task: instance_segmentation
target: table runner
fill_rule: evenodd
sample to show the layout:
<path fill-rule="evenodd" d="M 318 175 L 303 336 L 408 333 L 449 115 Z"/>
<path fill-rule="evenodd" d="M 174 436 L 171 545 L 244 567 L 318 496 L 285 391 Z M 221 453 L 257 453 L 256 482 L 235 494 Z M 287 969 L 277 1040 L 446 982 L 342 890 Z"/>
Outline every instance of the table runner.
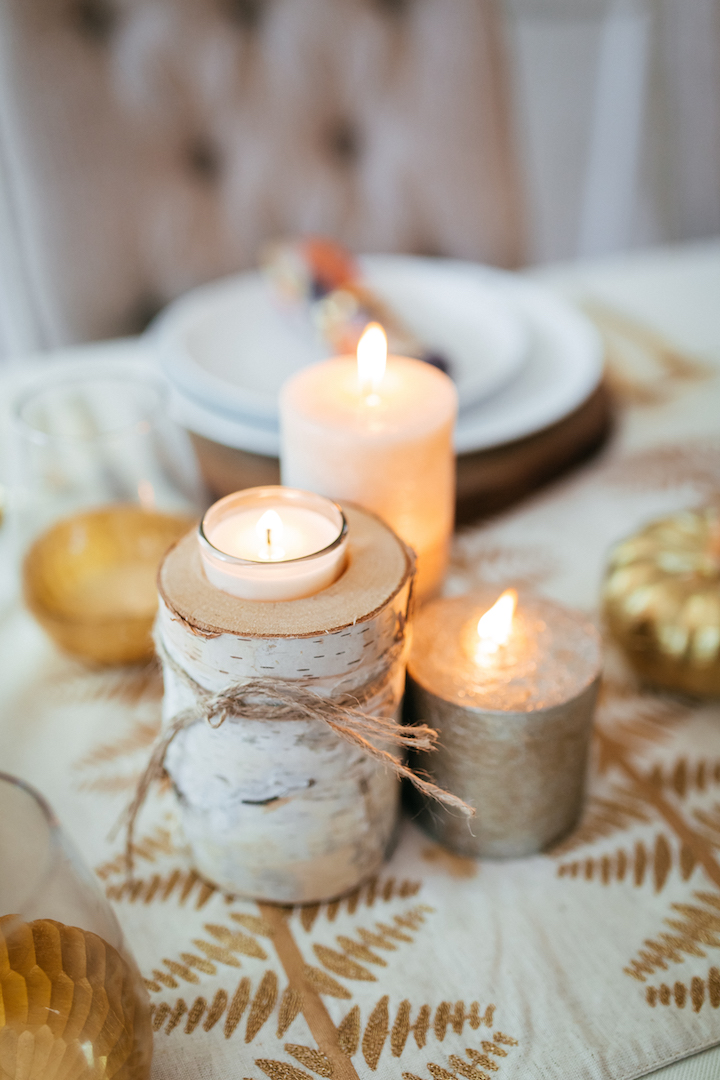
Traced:
<path fill-rule="evenodd" d="M 720 1041 L 720 708 L 647 692 L 637 686 L 620 656 L 610 649 L 596 733 L 589 805 L 579 830 L 549 853 L 513 862 L 477 862 L 449 855 L 405 820 L 395 853 L 378 878 L 339 902 L 290 910 L 226 898 L 193 874 L 168 793 L 156 791 L 140 820 L 135 882 L 127 883 L 120 834 L 108 838 L 132 791 L 158 727 L 161 688 L 156 670 L 93 672 L 60 655 L 17 604 L 8 607 L 0 624 L 2 765 L 43 790 L 106 888 L 148 983 L 156 1032 L 154 1078 L 309 1078 L 566 1078 L 627 1080 Z M 720 489 L 720 439 L 715 437 L 720 406 L 720 324 L 713 347 L 679 365 L 656 351 L 657 342 L 630 342 L 614 327 L 613 349 L 622 354 L 624 410 L 619 433 L 603 457 L 504 517 L 459 536 L 448 591 L 461 591 L 476 581 L 528 585 L 594 614 L 608 545 L 655 516 L 702 501 Z M 623 300 L 591 282 L 584 285 L 604 304 Z"/>

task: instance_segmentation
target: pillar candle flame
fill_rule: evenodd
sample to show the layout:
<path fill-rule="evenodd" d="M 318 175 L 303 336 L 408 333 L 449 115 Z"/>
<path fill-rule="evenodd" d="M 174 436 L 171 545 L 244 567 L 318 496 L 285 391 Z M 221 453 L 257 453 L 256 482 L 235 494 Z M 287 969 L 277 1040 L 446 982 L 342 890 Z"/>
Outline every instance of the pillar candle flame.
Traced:
<path fill-rule="evenodd" d="M 497 653 L 501 646 L 506 645 L 512 632 L 513 620 L 518 598 L 516 589 L 508 589 L 502 594 L 491 608 L 479 619 L 477 627 L 478 636 L 477 659 L 481 660 Z"/>
<path fill-rule="evenodd" d="M 278 561 L 284 559 L 285 551 L 279 544 L 282 539 L 284 528 L 280 515 L 274 510 L 270 509 L 263 514 L 259 519 L 256 526 L 256 530 L 260 543 L 259 557 L 263 560 L 270 561 Z"/>
<path fill-rule="evenodd" d="M 357 362 L 358 378 L 361 390 L 368 400 L 374 401 L 377 397 L 377 391 L 384 377 L 387 359 L 387 339 L 383 328 L 377 323 L 370 323 L 363 332 L 357 347 Z"/>

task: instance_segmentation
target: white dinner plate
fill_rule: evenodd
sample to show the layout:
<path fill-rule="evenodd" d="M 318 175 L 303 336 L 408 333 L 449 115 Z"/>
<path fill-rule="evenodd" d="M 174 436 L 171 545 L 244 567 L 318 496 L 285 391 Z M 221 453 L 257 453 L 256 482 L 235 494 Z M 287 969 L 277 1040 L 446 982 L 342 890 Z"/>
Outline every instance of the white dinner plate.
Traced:
<path fill-rule="evenodd" d="M 278 391 L 285 379 L 300 368 L 330 355 L 327 347 L 314 330 L 305 310 L 283 309 L 262 276 L 256 272 L 239 275 L 193 290 L 169 306 L 155 325 L 164 372 L 182 394 L 211 409 L 253 423 L 276 423 Z M 492 277 L 470 276 L 458 264 L 432 259 L 388 255 L 363 257 L 361 263 L 365 279 L 377 294 L 431 351 L 448 358 L 462 411 L 493 394 L 516 375 L 529 354 L 529 330 Z"/>
<path fill-rule="evenodd" d="M 460 414 L 455 435 L 457 453 L 468 453 L 505 444 L 530 435 L 551 425 L 577 409 L 596 388 L 602 376 L 603 352 L 601 340 L 592 323 L 576 309 L 544 287 L 520 276 L 470 263 L 450 261 L 444 264 L 449 281 L 457 282 L 461 278 L 481 283 L 501 295 L 529 334 L 528 357 L 513 379 L 488 398 Z M 280 450 L 277 416 L 265 421 L 251 420 L 230 408 L 220 409 L 212 407 L 187 392 L 175 378 L 172 399 L 174 418 L 192 431 L 214 441 L 254 453 L 276 456 Z M 417 259 L 416 262 L 431 262 L 438 269 L 438 261 Z"/>

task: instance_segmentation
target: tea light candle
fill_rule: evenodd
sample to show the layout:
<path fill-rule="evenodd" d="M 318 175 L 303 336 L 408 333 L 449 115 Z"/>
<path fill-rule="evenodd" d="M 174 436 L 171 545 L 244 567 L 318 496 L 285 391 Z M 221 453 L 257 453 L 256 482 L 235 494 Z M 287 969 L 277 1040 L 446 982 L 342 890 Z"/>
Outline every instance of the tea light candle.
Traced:
<path fill-rule="evenodd" d="M 414 549 L 418 557 L 417 590 L 421 599 L 438 590 L 445 572 L 454 517 L 455 471 L 452 439 L 458 398 L 452 381 L 435 367 L 407 357 L 387 356 L 387 343 L 381 327 L 372 323 L 360 341 L 356 357 L 339 357 L 304 368 L 284 384 L 280 397 L 281 435 L 281 473 L 283 482 L 339 499 L 348 499 L 378 514 Z"/>
<path fill-rule="evenodd" d="M 264 601 L 286 601 L 314 595 L 332 584 L 344 570 L 347 544 L 347 525 L 341 508 L 328 499 L 310 493 L 277 486 L 267 486 L 234 493 L 216 502 L 206 513 L 199 527 L 198 538 L 204 572 L 211 584 L 225 592 L 244 599 Z"/>
<path fill-rule="evenodd" d="M 517 856 L 536 852 L 569 831 L 578 820 L 582 807 L 593 713 L 599 685 L 601 658 L 600 634 L 583 616 L 544 598 L 524 596 L 519 603 L 513 589 L 500 596 L 487 589 L 467 595 L 436 601 L 422 610 L 415 621 L 408 673 L 410 713 L 439 731 L 439 749 L 416 764 L 426 769 L 432 779 L 476 808 L 477 816 L 469 823 L 440 806 L 422 806 L 419 823 L 440 842 L 465 856 Z"/>

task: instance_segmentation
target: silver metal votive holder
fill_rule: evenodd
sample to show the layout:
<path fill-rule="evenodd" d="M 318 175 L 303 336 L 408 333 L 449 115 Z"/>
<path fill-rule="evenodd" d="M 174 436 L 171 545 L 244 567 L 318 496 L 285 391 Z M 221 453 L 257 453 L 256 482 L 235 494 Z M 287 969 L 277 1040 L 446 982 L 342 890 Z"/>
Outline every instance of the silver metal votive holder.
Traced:
<path fill-rule="evenodd" d="M 419 802 L 417 820 L 424 830 L 453 851 L 466 856 L 511 857 L 535 853 L 570 831 L 579 819 L 583 804 L 592 721 L 600 681 L 601 649 L 599 634 L 584 616 L 543 598 L 521 595 L 508 643 L 489 656 L 478 654 L 478 620 L 497 600 L 497 588 L 437 601 L 422 609 L 415 623 L 407 687 L 409 719 L 428 723 L 439 732 L 439 750 L 415 756 L 414 766 L 425 769 L 433 781 L 475 807 L 477 816 L 469 820 L 439 805 Z"/>

